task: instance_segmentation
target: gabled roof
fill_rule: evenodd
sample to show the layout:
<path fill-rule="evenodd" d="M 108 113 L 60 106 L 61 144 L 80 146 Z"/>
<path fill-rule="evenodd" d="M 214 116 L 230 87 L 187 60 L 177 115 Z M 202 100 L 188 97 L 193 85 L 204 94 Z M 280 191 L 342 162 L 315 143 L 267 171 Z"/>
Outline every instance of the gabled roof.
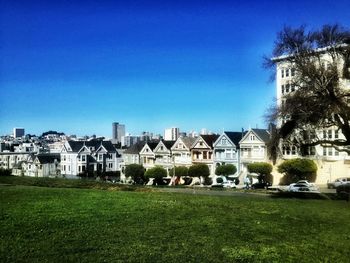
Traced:
<path fill-rule="evenodd" d="M 265 129 L 250 129 L 244 136 L 241 140 L 240 143 L 241 143 L 247 138 L 249 133 L 254 133 L 257 137 L 259 139 L 263 142 L 266 143 L 268 143 L 270 139 L 270 133 Z"/>
<path fill-rule="evenodd" d="M 269 134 L 268 130 L 264 129 L 252 129 L 253 132 L 262 140 L 266 143 L 270 140 L 270 132 Z"/>
<path fill-rule="evenodd" d="M 43 164 L 50 163 L 54 163 L 55 161 L 55 160 L 59 162 L 60 160 L 60 154 L 38 154 L 37 156 L 36 154 L 36 159 L 38 159 L 39 163 Z"/>
<path fill-rule="evenodd" d="M 103 141 L 95 140 L 91 140 L 89 141 L 68 141 L 68 143 L 73 152 L 79 152 L 80 149 L 84 146 L 88 147 L 86 148 L 93 147 L 95 151 L 96 150 L 102 145 L 108 152 L 117 152 L 115 147 L 112 145 L 111 141 Z"/>
<path fill-rule="evenodd" d="M 147 142 L 147 144 L 152 151 L 155 149 L 159 142 L 160 141 L 149 141 L 151 142 Z"/>
<path fill-rule="evenodd" d="M 213 135 L 199 135 L 201 136 L 208 146 L 212 148 L 213 147 L 213 143 L 219 138 L 219 135 L 215 135 L 217 134 Z"/>
<path fill-rule="evenodd" d="M 189 150 L 191 146 L 194 142 L 195 142 L 196 138 L 192 137 L 181 137 L 182 141 L 186 146 Z"/>
<path fill-rule="evenodd" d="M 125 153 L 123 154 L 139 154 L 139 153 L 142 149 L 144 147 L 145 143 L 144 141 L 140 142 L 139 142 L 131 146 L 123 152 Z"/>
<path fill-rule="evenodd" d="M 233 143 L 238 147 L 239 145 L 240 140 L 243 138 L 246 132 L 234 132 L 226 131 L 224 132 L 231 141 Z"/>
<path fill-rule="evenodd" d="M 162 141 L 166 148 L 170 150 L 173 145 L 174 145 L 176 141 L 170 141 L 162 140 Z"/>

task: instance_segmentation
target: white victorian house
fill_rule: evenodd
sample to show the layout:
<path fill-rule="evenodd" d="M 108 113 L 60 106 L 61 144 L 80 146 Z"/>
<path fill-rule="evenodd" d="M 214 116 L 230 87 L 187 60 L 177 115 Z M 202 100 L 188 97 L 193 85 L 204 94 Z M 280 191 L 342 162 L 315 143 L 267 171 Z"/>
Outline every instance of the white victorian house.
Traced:
<path fill-rule="evenodd" d="M 93 140 L 89 141 L 67 141 L 64 145 L 61 151 L 61 175 L 71 178 L 77 178 L 77 175 L 82 174 L 87 174 L 92 175 L 95 171 L 97 174 L 106 172 L 119 171 L 120 169 L 119 164 L 120 160 L 119 155 L 117 151 L 110 141 L 104 141 Z"/>
<path fill-rule="evenodd" d="M 241 168 L 240 168 L 242 172 L 247 172 L 247 164 L 255 162 L 268 162 L 267 144 L 270 139 L 270 133 L 265 129 L 249 129 L 240 141 L 239 143 L 240 149 L 240 158 Z"/>
<path fill-rule="evenodd" d="M 204 164 L 208 165 L 211 176 L 215 171 L 213 161 L 213 143 L 218 139 L 219 135 L 200 135 L 200 136 L 196 138 L 195 142 L 192 144 L 191 149 L 192 163 L 195 164 Z"/>
<path fill-rule="evenodd" d="M 155 165 L 157 166 L 161 166 L 169 172 L 170 169 L 174 167 L 174 165 L 171 154 L 171 147 L 174 145 L 175 141 L 171 141 L 161 140 L 154 149 L 153 151 L 155 155 Z"/>
<path fill-rule="evenodd" d="M 192 165 L 191 151 L 191 147 L 194 142 L 197 138 L 189 137 L 179 137 L 171 148 L 172 155 L 173 161 L 175 166 L 184 166 L 188 167 Z"/>
<path fill-rule="evenodd" d="M 159 142 L 157 141 L 150 141 L 152 142 L 147 142 L 142 148 L 139 154 L 140 156 L 141 163 L 144 167 L 145 169 L 149 169 L 154 167 L 155 165 L 155 161 L 156 157 L 154 151 Z"/>
<path fill-rule="evenodd" d="M 242 138 L 244 134 L 243 132 L 234 132 L 224 131 L 220 136 L 213 144 L 214 150 L 214 166 L 215 168 L 221 165 L 229 164 L 233 164 L 237 169 L 237 176 L 240 172 L 240 160 L 239 147 L 239 143 Z"/>

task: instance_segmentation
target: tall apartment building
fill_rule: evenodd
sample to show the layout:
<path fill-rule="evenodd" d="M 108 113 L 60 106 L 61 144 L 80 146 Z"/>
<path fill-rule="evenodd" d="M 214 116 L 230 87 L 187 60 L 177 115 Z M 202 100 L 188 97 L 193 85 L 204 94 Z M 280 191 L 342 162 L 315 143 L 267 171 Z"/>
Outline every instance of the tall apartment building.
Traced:
<path fill-rule="evenodd" d="M 119 122 L 115 122 L 113 123 L 112 124 L 112 143 L 120 143 L 123 135 L 124 137 L 125 135 L 125 125 L 121 124 L 117 123 Z"/>
<path fill-rule="evenodd" d="M 173 127 L 171 128 L 165 129 L 164 136 L 164 140 L 169 141 L 176 141 L 179 136 L 179 128 Z"/>
<path fill-rule="evenodd" d="M 330 145 L 325 143 L 314 146 L 312 146 L 302 150 L 292 143 L 284 141 L 282 141 L 280 145 L 280 150 L 282 154 L 282 159 L 286 159 L 302 157 L 312 159 L 316 162 L 318 169 L 316 183 L 324 184 L 328 181 L 332 181 L 339 177 L 350 176 L 350 158 L 347 153 L 338 150 Z M 280 107 L 285 103 L 289 95 L 291 95 L 300 88 L 296 87 L 294 79 L 298 76 L 296 70 L 291 62 L 285 59 L 289 57 L 283 56 L 285 57 L 274 58 L 276 65 L 276 86 L 277 106 Z M 321 128 L 312 132 L 311 136 L 315 138 L 329 140 L 337 140 L 345 137 L 336 126 Z M 321 62 L 319 66 L 324 68 L 326 71 L 333 59 L 325 52 L 321 56 Z M 340 79 L 340 85 L 345 90 L 350 90 L 350 82 L 344 79 Z M 288 115 L 278 120 L 277 124 L 277 128 L 280 128 L 287 119 L 288 121 Z M 306 133 L 302 130 L 299 130 L 299 134 Z M 344 61 L 339 61 L 341 65 Z"/>
<path fill-rule="evenodd" d="M 13 128 L 13 137 L 15 138 L 19 138 L 25 135 L 25 129 L 23 128 Z"/>

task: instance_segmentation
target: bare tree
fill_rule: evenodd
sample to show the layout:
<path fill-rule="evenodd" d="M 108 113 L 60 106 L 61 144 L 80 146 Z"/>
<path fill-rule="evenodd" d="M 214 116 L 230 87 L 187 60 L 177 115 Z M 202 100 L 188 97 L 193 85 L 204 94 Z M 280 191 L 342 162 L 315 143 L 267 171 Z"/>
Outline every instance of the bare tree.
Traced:
<path fill-rule="evenodd" d="M 320 30 L 308 31 L 304 25 L 294 29 L 286 26 L 277 36 L 272 55 L 265 59 L 264 65 L 275 72 L 276 66 L 280 63 L 292 69 L 291 87 L 293 91 L 285 95 L 282 103 L 271 108 L 268 113 L 268 121 L 278 123 L 276 132 L 269 146 L 271 151 L 278 149 L 277 145 L 282 138 L 284 142 L 289 142 L 301 148 L 301 153 L 310 146 L 320 145 L 333 147 L 340 151 L 350 152 L 350 51 L 350 31 L 336 24 L 337 25 L 324 25 Z M 344 135 L 331 139 L 326 136 L 320 136 L 317 131 L 333 127 Z"/>

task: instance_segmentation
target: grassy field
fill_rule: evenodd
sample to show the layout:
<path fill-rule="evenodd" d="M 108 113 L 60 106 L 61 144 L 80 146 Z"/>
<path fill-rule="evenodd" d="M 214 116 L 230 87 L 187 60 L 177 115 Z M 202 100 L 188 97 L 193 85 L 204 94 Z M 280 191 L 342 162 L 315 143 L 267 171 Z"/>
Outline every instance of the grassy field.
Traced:
<path fill-rule="evenodd" d="M 265 197 L 243 196 L 238 197 L 208 196 L 190 194 L 162 193 L 151 191 L 122 191 L 118 188 L 104 188 L 109 190 L 0 185 L 0 262 L 168 262 L 349 262 L 350 254 L 350 204 L 344 201 L 318 200 L 274 199 Z"/>

